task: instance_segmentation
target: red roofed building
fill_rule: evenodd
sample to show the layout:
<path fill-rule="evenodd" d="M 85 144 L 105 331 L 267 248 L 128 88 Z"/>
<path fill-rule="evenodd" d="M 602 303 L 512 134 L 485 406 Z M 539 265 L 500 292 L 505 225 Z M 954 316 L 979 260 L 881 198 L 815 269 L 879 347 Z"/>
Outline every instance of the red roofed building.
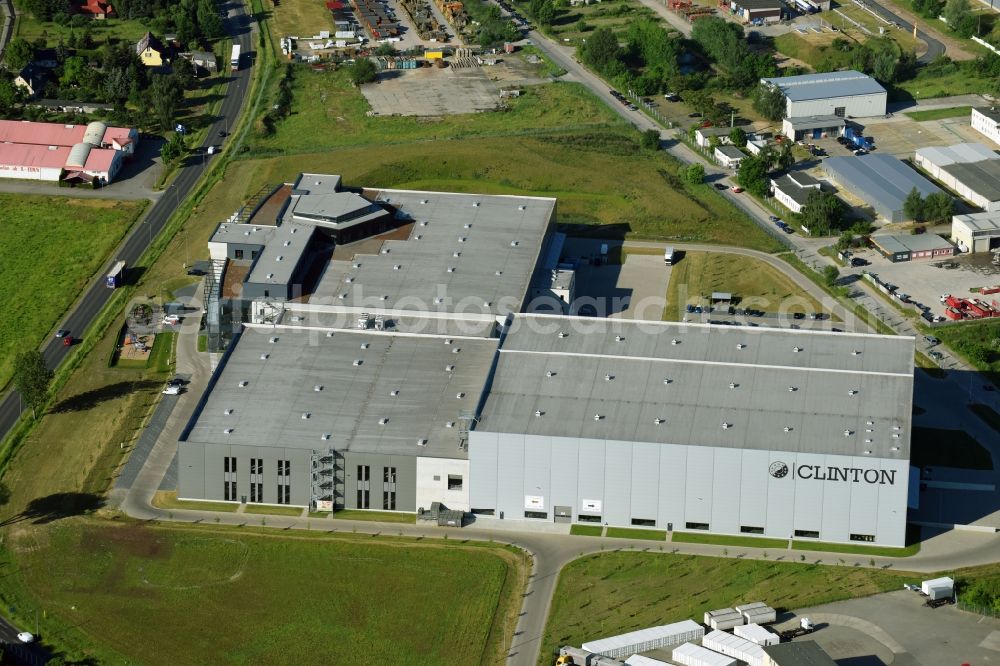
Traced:
<path fill-rule="evenodd" d="M 98 20 L 103 20 L 113 15 L 114 10 L 111 4 L 102 0 L 86 0 L 83 4 L 77 7 L 79 13 L 89 15 Z"/>
<path fill-rule="evenodd" d="M 53 181 L 64 180 L 103 184 L 111 183 L 120 170 L 126 157 L 133 155 L 138 139 L 136 129 L 112 127 L 100 122 L 93 122 L 87 125 L 66 125 L 54 123 L 0 120 L 0 177 Z"/>

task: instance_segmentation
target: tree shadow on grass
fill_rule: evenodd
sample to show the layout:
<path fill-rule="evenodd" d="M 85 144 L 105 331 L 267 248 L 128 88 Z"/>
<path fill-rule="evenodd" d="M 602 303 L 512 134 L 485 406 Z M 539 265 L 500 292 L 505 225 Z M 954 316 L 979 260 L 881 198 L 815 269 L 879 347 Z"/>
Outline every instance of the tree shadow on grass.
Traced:
<path fill-rule="evenodd" d="M 37 525 L 46 524 L 65 518 L 84 514 L 100 508 L 104 502 L 103 498 L 95 494 L 85 493 L 67 492 L 54 494 L 32 500 L 22 512 L 2 522 L 0 526 L 5 526 L 21 522 L 29 521 Z"/>
<path fill-rule="evenodd" d="M 64 413 L 88 410 L 106 401 L 117 399 L 135 391 L 156 388 L 162 382 L 147 380 L 128 382 L 120 382 L 95 389 L 69 397 L 58 403 L 51 408 L 50 413 Z"/>

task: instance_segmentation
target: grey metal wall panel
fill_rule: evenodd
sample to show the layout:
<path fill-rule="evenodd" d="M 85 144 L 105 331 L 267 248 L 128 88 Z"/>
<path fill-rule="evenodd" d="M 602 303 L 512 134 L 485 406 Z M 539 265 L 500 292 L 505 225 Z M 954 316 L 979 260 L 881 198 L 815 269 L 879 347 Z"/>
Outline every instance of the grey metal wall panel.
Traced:
<path fill-rule="evenodd" d="M 825 488 L 828 484 L 806 479 L 795 478 L 791 480 L 795 486 L 795 497 L 793 515 L 793 522 L 795 529 L 804 530 L 813 530 L 820 533 L 821 538 L 827 538 L 822 529 L 823 515 L 823 495 Z M 825 467 L 829 463 L 828 456 L 812 454 L 798 454 L 795 458 L 795 465 L 817 465 Z"/>
<path fill-rule="evenodd" d="M 686 509 L 685 522 L 711 523 L 712 513 L 712 478 L 714 471 L 714 464 L 715 454 L 713 449 L 708 447 L 689 447 L 687 458 L 687 482 L 685 502 Z"/>
<path fill-rule="evenodd" d="M 184 442 L 180 442 L 178 449 L 178 497 L 185 498 L 210 498 L 206 493 L 206 481 L 205 448 L 203 444 Z M 219 493 L 222 492 L 220 483 Z"/>
<path fill-rule="evenodd" d="M 499 434 L 494 433 L 471 431 L 469 440 L 470 482 L 470 504 L 471 508 L 490 509 L 497 509 L 498 449 Z"/>
<path fill-rule="evenodd" d="M 739 508 L 740 526 L 759 527 L 765 527 L 767 511 L 767 488 L 769 476 L 766 471 L 769 464 L 769 455 L 767 451 L 751 450 L 744 450 L 741 457 L 740 494 L 740 503 Z"/>
<path fill-rule="evenodd" d="M 365 465 L 369 466 L 369 510 L 384 510 L 384 472 L 386 467 L 396 467 L 396 511 L 416 511 L 416 457 L 409 456 L 363 453 L 344 451 L 345 476 L 344 503 L 345 508 L 358 508 L 357 497 L 358 484 L 357 477 L 357 467 Z"/>
<path fill-rule="evenodd" d="M 605 454 L 605 444 L 604 440 L 578 439 L 568 439 L 579 447 L 577 475 L 578 500 L 574 508 L 578 513 L 581 509 L 581 503 L 583 499 L 593 499 L 602 500 L 605 496 L 605 478 L 604 474 Z"/>
<path fill-rule="evenodd" d="M 657 526 L 663 526 L 662 522 L 658 520 L 659 494 L 661 486 L 660 467 L 660 453 L 662 445 L 652 443 L 636 442 L 633 447 L 631 478 L 631 518 L 657 520 Z"/>
<path fill-rule="evenodd" d="M 888 510 L 888 507 L 880 507 L 878 503 L 879 486 L 866 483 L 851 483 L 851 490 L 850 529 L 851 533 L 875 535 L 877 530 L 877 514 L 883 510 Z M 830 464 L 848 465 L 852 467 L 864 468 L 877 467 L 877 461 L 867 458 L 849 457 L 851 458 L 830 457 Z"/>
<path fill-rule="evenodd" d="M 757 472 L 765 481 L 767 485 L 767 521 L 765 527 L 768 535 L 786 538 L 793 533 L 793 511 L 795 496 L 795 490 L 791 475 L 795 459 L 793 455 L 777 452 L 769 452 L 769 458 L 768 467 Z M 776 478 L 769 473 L 768 468 L 775 463 L 781 463 L 787 466 L 788 472 L 786 476 L 781 478 Z"/>
<path fill-rule="evenodd" d="M 879 499 L 879 510 L 877 516 L 876 535 L 879 543 L 900 546 L 905 546 L 906 530 L 906 504 L 909 481 L 909 466 L 907 462 L 884 459 L 879 461 L 881 469 L 895 471 L 894 484 L 877 486 Z"/>
<path fill-rule="evenodd" d="M 821 536 L 824 541 L 839 541 L 844 542 L 849 541 L 851 508 L 854 501 L 852 494 L 852 484 L 838 483 L 823 484 L 822 521 Z M 830 457 L 831 464 L 836 458 Z"/>
<path fill-rule="evenodd" d="M 526 496 L 540 496 L 544 498 L 545 504 L 545 510 L 551 517 L 554 504 L 551 492 L 550 483 L 551 450 L 550 438 L 546 436 L 526 435 L 524 439 L 524 463 L 523 486 L 522 494 Z"/>
<path fill-rule="evenodd" d="M 523 482 L 524 476 L 524 435 L 500 434 L 498 442 L 498 501 L 497 506 L 498 512 L 503 511 L 511 518 L 523 518 L 524 506 Z"/>
<path fill-rule="evenodd" d="M 572 506 L 574 520 L 580 511 L 580 504 L 577 496 L 578 482 L 577 478 L 579 443 L 574 440 L 566 438 L 548 438 L 551 446 L 550 480 L 553 505 Z"/>
<path fill-rule="evenodd" d="M 710 524 L 713 531 L 728 533 L 739 533 L 740 482 L 742 457 L 739 451 L 723 449 L 714 449 L 714 472 L 711 477 L 712 491 L 711 517 Z"/>
<path fill-rule="evenodd" d="M 664 445 L 661 449 L 659 470 L 660 474 L 660 480 L 658 524 L 667 529 L 671 523 L 674 529 L 683 529 L 684 522 L 687 481 L 687 455 L 689 447 L 677 445 Z"/>
<path fill-rule="evenodd" d="M 608 490 L 605 494 L 604 501 L 604 521 L 619 525 L 627 525 L 631 524 L 630 494 L 628 490 L 631 479 L 632 443 L 614 440 L 606 441 L 604 468 L 605 484 Z"/>

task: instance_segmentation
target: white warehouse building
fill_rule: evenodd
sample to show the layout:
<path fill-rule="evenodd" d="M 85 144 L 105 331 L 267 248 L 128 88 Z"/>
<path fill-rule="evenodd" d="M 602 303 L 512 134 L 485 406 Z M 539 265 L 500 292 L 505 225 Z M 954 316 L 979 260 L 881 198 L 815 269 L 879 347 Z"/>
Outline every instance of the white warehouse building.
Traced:
<path fill-rule="evenodd" d="M 860 72 L 850 70 L 785 77 L 763 78 L 762 83 L 778 88 L 784 93 L 786 100 L 785 118 L 797 118 L 817 116 L 856 117 L 884 116 L 886 112 L 887 92 L 876 80 Z"/>
<path fill-rule="evenodd" d="M 912 392 L 913 340 L 905 337 L 611 320 L 576 321 L 541 315 L 518 315 L 505 333 L 484 406 L 469 441 L 470 510 L 520 520 L 572 521 L 657 527 L 667 529 L 901 546 L 905 544 Z"/>
<path fill-rule="evenodd" d="M 914 161 L 917 166 L 924 170 L 946 187 L 974 205 L 988 212 L 1000 211 L 1000 155 L 982 143 L 964 143 L 946 147 L 926 147 L 916 150 Z"/>

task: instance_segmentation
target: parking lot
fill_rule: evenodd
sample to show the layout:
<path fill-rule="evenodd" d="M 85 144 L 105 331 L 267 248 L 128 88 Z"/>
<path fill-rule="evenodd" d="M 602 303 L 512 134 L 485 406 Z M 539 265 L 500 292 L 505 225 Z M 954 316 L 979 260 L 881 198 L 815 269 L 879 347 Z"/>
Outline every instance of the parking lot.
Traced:
<path fill-rule="evenodd" d="M 941 666 L 947 664 L 989 664 L 1000 660 L 1000 620 L 984 617 L 959 610 L 952 604 L 933 609 L 924 605 L 925 598 L 916 592 L 901 590 L 884 594 L 796 610 L 794 615 L 781 617 L 782 623 L 774 627 L 781 630 L 796 627 L 799 617 L 809 617 L 818 627 L 817 631 L 796 640 L 814 640 L 839 663 L 853 666 L 910 665 Z M 920 578 L 916 575 L 911 583 L 919 584 Z"/>

